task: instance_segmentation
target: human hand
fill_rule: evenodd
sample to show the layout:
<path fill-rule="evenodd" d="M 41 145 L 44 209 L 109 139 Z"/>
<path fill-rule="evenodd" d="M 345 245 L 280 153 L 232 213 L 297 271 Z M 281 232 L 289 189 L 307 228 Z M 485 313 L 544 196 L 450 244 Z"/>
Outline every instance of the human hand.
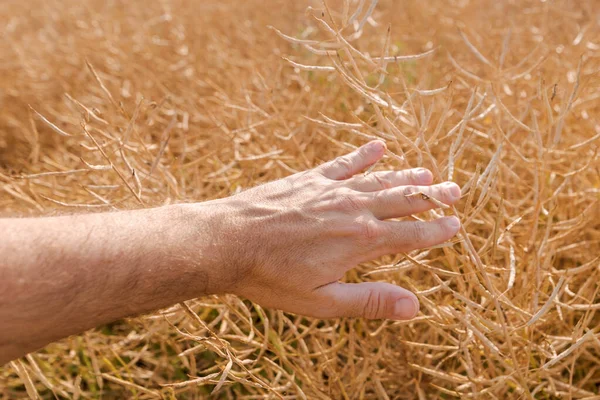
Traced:
<path fill-rule="evenodd" d="M 432 209 L 436 205 L 420 196 L 406 196 L 420 192 L 449 205 L 460 199 L 460 188 L 453 182 L 432 185 L 432 172 L 422 168 L 400 171 L 382 171 L 355 175 L 379 160 L 385 152 L 385 144 L 380 141 L 372 141 L 353 152 L 308 171 L 262 185 L 222 200 L 226 215 L 219 223 L 219 242 L 227 243 L 223 248 L 222 260 L 231 267 L 228 272 L 237 276 L 225 290 L 245 297 L 263 306 L 318 318 L 349 317 L 409 319 L 417 314 L 419 307 L 417 297 L 407 290 L 389 283 L 375 282 L 352 284 L 339 282 L 345 273 L 358 264 L 385 255 L 433 246 L 448 240 L 457 233 L 461 222 L 455 217 L 446 217 L 431 221 L 389 221 L 393 218 L 405 217 Z"/>
<path fill-rule="evenodd" d="M 374 141 L 349 154 L 310 170 L 251 189 L 226 199 L 137 210 L 37 218 L 0 218 L 0 232 L 10 232 L 0 243 L 0 275 L 6 276 L 0 298 L 0 319 L 4 324 L 0 330 L 0 365 L 55 340 L 121 318 L 154 310 L 204 294 L 233 293 L 246 297 L 264 306 L 318 318 L 350 317 L 410 319 L 418 312 L 418 301 L 412 293 L 395 285 L 379 282 L 352 284 L 339 282 L 345 273 L 357 264 L 387 254 L 409 251 L 438 244 L 451 238 L 459 229 L 459 221 L 454 216 L 431 221 L 390 221 L 431 209 L 435 204 L 419 195 L 406 196 L 421 192 L 446 204 L 452 204 L 460 198 L 460 188 L 452 183 L 432 185 L 432 173 L 423 169 L 357 174 L 381 158 L 385 150 L 384 142 Z"/>

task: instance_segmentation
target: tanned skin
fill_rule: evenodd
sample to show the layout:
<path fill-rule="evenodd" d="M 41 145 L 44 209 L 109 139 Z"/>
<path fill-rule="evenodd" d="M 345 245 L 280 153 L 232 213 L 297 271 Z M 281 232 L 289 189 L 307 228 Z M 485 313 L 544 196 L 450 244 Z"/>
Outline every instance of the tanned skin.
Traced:
<path fill-rule="evenodd" d="M 433 185 L 432 173 L 425 169 L 374 172 L 366 175 L 359 173 L 380 159 L 386 150 L 383 141 L 373 141 L 346 155 L 310 170 L 259 186 L 228 198 L 202 203 L 174 205 L 144 210 L 38 218 L 0 218 L 0 365 L 59 339 L 125 317 L 153 311 L 185 300 L 210 294 L 232 293 L 252 300 L 263 306 L 317 318 L 360 317 L 371 319 L 411 319 L 418 313 L 417 296 L 403 288 L 382 282 L 352 284 L 340 282 L 346 272 L 358 264 L 385 255 L 433 246 L 448 240 L 457 233 L 460 223 L 456 217 L 445 217 L 433 221 L 395 220 L 432 209 L 436 205 L 422 196 L 406 196 L 420 191 L 450 206 L 460 198 L 460 187 L 450 182 Z"/>

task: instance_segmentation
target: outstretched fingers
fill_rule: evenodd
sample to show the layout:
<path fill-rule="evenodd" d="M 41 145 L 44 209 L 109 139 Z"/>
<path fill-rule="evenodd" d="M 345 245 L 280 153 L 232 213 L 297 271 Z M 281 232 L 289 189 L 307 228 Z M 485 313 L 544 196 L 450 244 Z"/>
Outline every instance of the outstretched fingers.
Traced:
<path fill-rule="evenodd" d="M 354 284 L 335 282 L 318 288 L 314 291 L 316 303 L 313 315 L 323 318 L 350 317 L 360 317 L 368 319 L 384 319 L 405 320 L 414 318 L 419 310 L 419 303 L 415 295 L 406 289 L 392 284 L 380 282 L 369 282 Z M 461 222 L 455 217 L 446 217 L 431 221 L 378 221 L 371 239 L 376 253 L 383 255 L 389 253 L 406 252 L 439 244 L 453 237 L 458 231 Z"/>

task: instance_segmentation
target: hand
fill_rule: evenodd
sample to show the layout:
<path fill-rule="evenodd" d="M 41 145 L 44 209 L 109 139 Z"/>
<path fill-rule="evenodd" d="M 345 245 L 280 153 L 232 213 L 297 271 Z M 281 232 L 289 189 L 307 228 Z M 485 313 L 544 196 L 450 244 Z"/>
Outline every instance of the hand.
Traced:
<path fill-rule="evenodd" d="M 460 188 L 452 182 L 432 185 L 432 172 L 422 168 L 400 171 L 386 171 L 355 175 L 379 160 L 385 152 L 385 143 L 373 141 L 348 154 L 311 170 L 260 186 L 223 200 L 227 216 L 219 223 L 220 241 L 225 243 L 223 259 L 237 277 L 226 290 L 250 299 L 261 305 L 308 316 L 327 318 L 344 316 L 369 318 L 410 319 L 417 314 L 419 307 L 417 297 L 406 289 L 387 283 L 366 283 L 352 284 L 339 282 L 346 272 L 358 264 L 384 255 L 433 246 L 448 240 L 457 233 L 460 223 L 456 217 L 446 217 L 431 221 L 388 221 L 392 218 L 405 217 L 432 209 L 436 205 L 420 196 L 406 196 L 419 191 L 449 205 L 460 199 Z"/>

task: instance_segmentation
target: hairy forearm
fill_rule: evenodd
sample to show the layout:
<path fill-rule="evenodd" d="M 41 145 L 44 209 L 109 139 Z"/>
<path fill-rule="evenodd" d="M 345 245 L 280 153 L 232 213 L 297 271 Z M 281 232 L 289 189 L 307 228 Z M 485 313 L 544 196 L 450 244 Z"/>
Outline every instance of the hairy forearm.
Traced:
<path fill-rule="evenodd" d="M 461 198 L 460 188 L 452 182 L 433 184 L 433 173 L 422 168 L 402 171 L 376 171 L 367 175 L 358 173 L 382 158 L 386 147 L 382 141 L 373 141 L 344 156 L 308 171 L 289 176 L 217 201 L 126 212 L 37 219 L 0 219 L 0 232 L 9 232 L 0 244 L 0 364 L 55 340 L 116 319 L 149 311 L 204 294 L 229 293 L 243 296 L 263 306 L 320 318 L 349 317 L 412 319 L 420 309 L 416 296 L 404 288 L 385 282 L 344 283 L 340 281 L 346 272 L 358 264 L 386 254 L 406 253 L 445 242 L 457 233 L 461 222 L 455 217 L 438 218 L 430 221 L 396 220 L 429 210 L 442 203 L 452 206 Z"/>
<path fill-rule="evenodd" d="M 220 292 L 218 260 L 212 235 L 215 231 L 210 215 L 216 209 L 212 203 L 204 205 L 180 205 L 125 212 L 79 215 L 43 218 L 20 218 L 0 219 L 0 231 L 4 232 L 0 247 L 0 364 L 58 339 L 120 318 L 150 311 L 207 293 Z"/>

